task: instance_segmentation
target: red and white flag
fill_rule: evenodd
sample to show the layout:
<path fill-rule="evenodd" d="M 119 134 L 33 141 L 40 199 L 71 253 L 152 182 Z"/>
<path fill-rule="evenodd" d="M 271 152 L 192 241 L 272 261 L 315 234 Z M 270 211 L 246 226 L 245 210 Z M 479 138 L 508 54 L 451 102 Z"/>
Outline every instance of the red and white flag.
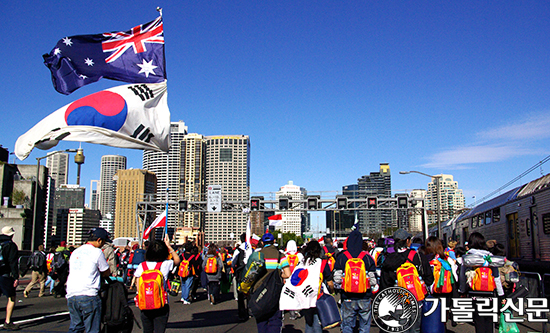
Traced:
<path fill-rule="evenodd" d="M 153 222 L 145 231 L 143 236 L 143 240 L 147 240 L 152 229 L 159 227 L 165 227 L 166 225 L 166 211 L 162 211 L 164 212 L 156 218 Z"/>
<path fill-rule="evenodd" d="M 278 215 L 275 215 L 268 217 L 270 227 L 271 226 L 281 226 L 283 225 L 282 216 L 281 214 L 276 214 Z"/>

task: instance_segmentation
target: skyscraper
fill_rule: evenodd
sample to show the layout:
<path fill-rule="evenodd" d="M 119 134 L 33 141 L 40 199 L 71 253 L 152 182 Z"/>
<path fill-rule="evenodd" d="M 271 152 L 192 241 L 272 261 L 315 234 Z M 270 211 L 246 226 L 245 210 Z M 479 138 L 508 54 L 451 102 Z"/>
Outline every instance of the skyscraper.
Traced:
<path fill-rule="evenodd" d="M 410 211 L 409 220 L 409 231 L 414 234 L 421 232 L 423 229 L 422 220 L 423 222 L 423 209 L 414 210 Z M 415 201 L 415 208 L 422 208 L 424 207 L 423 203 L 426 196 L 427 191 L 423 189 L 415 189 L 410 192 L 410 198 Z"/>
<path fill-rule="evenodd" d="M 289 232 L 294 233 L 300 237 L 305 230 L 302 230 L 302 221 L 305 220 L 305 214 L 300 211 L 278 211 L 277 214 L 282 214 L 282 226 L 276 228 L 284 233 Z M 291 180 L 287 185 L 282 186 L 278 192 L 276 192 L 276 197 L 277 201 L 282 196 L 290 198 L 292 200 L 303 200 L 307 197 L 307 192 L 305 188 L 294 185 Z"/>
<path fill-rule="evenodd" d="M 445 221 L 455 216 L 459 211 L 465 207 L 465 198 L 461 189 L 458 189 L 458 182 L 453 180 L 453 175 L 440 174 L 440 178 L 432 178 L 432 181 L 428 185 L 425 204 L 427 210 L 433 211 L 433 214 L 428 215 L 428 224 L 437 223 L 438 201 L 437 185 L 439 182 L 439 197 L 440 203 L 439 210 L 441 214 L 441 221 Z"/>
<path fill-rule="evenodd" d="M 47 167 L 49 171 L 49 175 L 55 182 L 55 187 L 59 187 L 68 183 L 69 163 L 69 154 L 65 153 L 56 153 L 58 154 L 53 154 L 47 157 L 46 163 L 46 167 Z"/>
<path fill-rule="evenodd" d="M 170 201 L 176 201 L 180 199 L 180 186 L 182 159 L 181 150 L 181 143 L 188 132 L 188 128 L 182 120 L 178 122 L 172 122 L 170 128 L 170 139 L 171 145 L 168 154 L 161 152 L 144 150 L 143 155 L 143 169 L 153 172 L 157 178 L 157 191 L 156 202 L 166 203 L 166 190 L 168 187 L 168 197 Z M 168 228 L 173 230 L 179 226 L 179 214 L 171 212 L 168 216 Z"/>
<path fill-rule="evenodd" d="M 156 178 L 155 174 L 146 170 L 136 169 L 129 170 L 118 170 L 115 176 L 116 182 L 116 210 L 114 228 L 114 234 L 115 238 L 122 237 L 139 237 L 136 225 L 136 202 L 141 199 L 141 194 L 152 193 L 156 193 Z"/>
<path fill-rule="evenodd" d="M 117 171 L 122 169 L 126 169 L 127 160 L 125 156 L 113 155 L 103 155 L 101 161 L 99 192 L 99 208 L 102 220 L 114 221 L 115 207 L 115 195 L 116 195 L 113 178 Z"/>
<path fill-rule="evenodd" d="M 380 168 L 379 172 L 371 172 L 369 176 L 365 175 L 358 179 L 358 190 L 360 198 L 376 197 L 381 198 L 391 198 L 391 177 L 390 168 L 388 163 L 380 163 Z M 375 210 L 371 211 L 363 210 L 358 213 L 358 218 L 361 232 L 372 236 L 383 233 L 387 228 L 394 227 L 392 220 L 392 214 L 390 210 Z"/>
<path fill-rule="evenodd" d="M 181 170 L 180 193 L 179 198 L 189 201 L 205 201 L 206 153 L 206 141 L 203 135 L 193 133 L 185 136 L 181 144 L 181 151 L 182 161 Z M 204 212 L 185 212 L 183 215 L 183 227 L 192 228 L 196 230 L 203 230 L 204 222 Z"/>
<path fill-rule="evenodd" d="M 68 233 L 69 209 L 84 208 L 85 198 L 85 188 L 77 185 L 71 185 L 67 184 L 56 188 L 53 209 L 55 220 L 51 227 L 50 234 L 48 238 L 49 245 L 59 245 L 59 241 L 66 241 Z"/>
<path fill-rule="evenodd" d="M 206 186 L 213 185 L 222 185 L 222 199 L 224 202 L 231 201 L 242 201 L 249 200 L 250 188 L 250 144 L 249 137 L 244 135 L 227 135 L 223 136 L 206 136 Z M 229 235 L 233 234 L 235 238 L 245 231 L 247 218 L 246 214 L 239 212 L 221 212 L 217 213 L 206 213 L 205 222 L 205 236 L 206 242 L 218 242 L 222 241 L 227 242 L 233 241 Z"/>

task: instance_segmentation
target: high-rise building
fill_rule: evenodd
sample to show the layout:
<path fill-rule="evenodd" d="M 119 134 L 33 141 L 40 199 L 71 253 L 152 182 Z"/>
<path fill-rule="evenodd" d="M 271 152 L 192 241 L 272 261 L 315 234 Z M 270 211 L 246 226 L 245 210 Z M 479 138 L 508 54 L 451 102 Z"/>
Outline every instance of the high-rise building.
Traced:
<path fill-rule="evenodd" d="M 50 234 L 48 238 L 49 245 L 59 245 L 59 241 L 67 241 L 68 223 L 68 215 L 70 209 L 80 208 L 84 208 L 85 200 L 85 188 L 77 185 L 71 185 L 67 184 L 60 187 L 56 188 L 53 209 L 55 220 L 51 227 Z"/>
<path fill-rule="evenodd" d="M 302 223 L 305 218 L 304 212 L 291 210 L 289 211 L 278 211 L 277 214 L 282 214 L 282 226 L 275 227 L 277 230 L 281 230 L 284 233 L 288 232 L 295 233 L 298 237 L 306 230 L 302 230 Z M 303 200 L 307 197 L 307 192 L 305 188 L 294 185 L 292 181 L 289 181 L 289 183 L 281 187 L 277 193 L 276 191 L 276 197 L 277 201 L 280 197 L 286 197 L 292 200 Z"/>
<path fill-rule="evenodd" d="M 115 207 L 115 199 L 116 191 L 114 185 L 113 178 L 117 171 L 126 169 L 127 160 L 125 156 L 115 155 L 104 155 L 101 159 L 100 179 L 99 186 L 99 205 L 98 209 L 100 210 L 102 220 L 107 220 L 114 221 Z"/>
<path fill-rule="evenodd" d="M 326 211 L 326 227 L 331 230 L 331 234 L 337 237 L 347 237 L 351 231 L 351 229 L 355 223 L 357 219 L 358 211 L 354 210 L 336 210 L 332 211 Z M 359 189 L 358 184 L 350 184 L 342 187 L 342 195 L 349 199 L 356 199 L 360 198 L 359 193 Z M 349 202 L 348 205 L 349 208 L 353 208 L 357 207 L 357 203 L 353 203 Z"/>
<path fill-rule="evenodd" d="M 206 141 L 203 135 L 193 133 L 185 136 L 181 144 L 181 169 L 179 199 L 183 199 L 189 201 L 205 201 L 206 161 Z M 193 230 L 203 230 L 205 216 L 203 212 L 185 212 L 183 215 L 183 227 L 190 228 Z"/>
<path fill-rule="evenodd" d="M 411 191 L 409 195 L 412 202 L 416 202 L 414 208 L 420 208 L 413 210 L 409 210 L 409 231 L 413 234 L 419 233 L 424 229 L 422 224 L 423 220 L 423 207 L 424 207 L 423 203 L 426 196 L 427 191 L 423 189 L 416 189 Z"/>
<path fill-rule="evenodd" d="M 365 175 L 358 179 L 358 193 L 360 198 L 376 197 L 381 198 L 391 198 L 391 178 L 390 167 L 388 163 L 380 163 L 380 168 L 379 172 L 371 172 L 369 176 Z M 362 210 L 358 215 L 359 227 L 361 232 L 371 236 L 379 235 L 389 228 L 396 227 L 392 221 L 392 212 L 389 210 Z"/>
<path fill-rule="evenodd" d="M 68 210 L 67 219 L 67 226 L 68 224 L 67 232 L 67 236 L 66 240 L 68 245 L 78 246 L 83 244 L 87 241 L 89 234 L 90 229 L 94 228 L 99 227 L 100 213 L 98 210 L 93 210 L 82 208 L 73 208 Z"/>
<path fill-rule="evenodd" d="M 90 183 L 90 201 L 89 208 L 93 210 L 97 210 L 99 205 L 98 201 L 99 191 L 98 187 L 99 181 L 97 180 L 91 180 Z M 94 187 L 94 183 L 95 185 L 95 190 Z"/>
<path fill-rule="evenodd" d="M 58 154 L 53 154 L 47 157 L 46 163 L 46 167 L 47 167 L 49 171 L 49 175 L 54 181 L 55 187 L 59 187 L 63 185 L 68 184 L 69 164 L 69 154 L 65 153 L 56 153 Z"/>
<path fill-rule="evenodd" d="M 249 137 L 244 135 L 227 135 L 223 136 L 206 136 L 206 179 L 205 186 L 214 185 L 221 185 L 222 189 L 222 201 L 244 201 L 249 200 L 250 190 L 250 144 Z M 217 213 L 205 213 L 205 238 L 206 242 L 226 242 L 230 241 L 230 235 L 239 235 L 245 231 L 247 218 L 246 214 L 239 212 L 221 212 Z"/>
<path fill-rule="evenodd" d="M 118 170 L 115 176 L 116 182 L 116 208 L 114 228 L 114 237 L 128 237 L 139 238 L 136 223 L 136 203 L 142 199 L 143 194 L 152 193 L 156 193 L 156 178 L 155 174 L 146 170 L 136 169 Z"/>
<path fill-rule="evenodd" d="M 180 187 L 182 159 L 181 150 L 181 143 L 188 132 L 188 128 L 182 120 L 178 122 L 172 122 L 170 128 L 170 139 L 171 145 L 168 154 L 161 152 L 145 150 L 143 153 L 143 169 L 153 172 L 157 178 L 157 189 L 156 202 L 166 203 L 166 191 L 168 188 L 168 201 L 176 201 L 180 199 Z M 178 213 L 170 212 L 168 216 L 168 224 L 169 232 L 174 230 L 180 226 Z"/>
<path fill-rule="evenodd" d="M 428 188 L 425 201 L 426 209 L 433 212 L 433 214 L 428 214 L 428 224 L 437 223 L 438 211 L 439 210 L 441 217 L 441 222 L 446 221 L 459 213 L 465 206 L 465 198 L 461 189 L 458 188 L 458 182 L 453 180 L 453 175 L 440 174 L 439 177 L 434 177 L 430 183 L 428 183 Z M 440 204 L 438 208 L 438 196 Z M 438 189 L 438 183 L 439 185 L 439 192 Z"/>

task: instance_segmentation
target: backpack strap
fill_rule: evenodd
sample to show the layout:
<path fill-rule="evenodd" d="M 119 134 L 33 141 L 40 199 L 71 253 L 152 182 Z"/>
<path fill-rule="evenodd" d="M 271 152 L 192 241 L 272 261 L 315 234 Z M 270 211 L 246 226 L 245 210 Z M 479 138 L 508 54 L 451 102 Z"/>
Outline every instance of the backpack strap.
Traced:
<path fill-rule="evenodd" d="M 407 255 L 407 260 L 411 262 L 412 264 L 413 262 L 414 256 L 415 256 L 417 252 L 414 250 L 410 250 L 408 256 Z"/>
<path fill-rule="evenodd" d="M 321 268 L 320 272 L 323 273 L 327 263 L 327 260 L 325 259 L 323 259 L 321 264 Z"/>
<path fill-rule="evenodd" d="M 145 261 L 144 260 L 141 264 L 143 271 L 144 271 L 148 270 L 148 266 L 147 266 Z"/>
<path fill-rule="evenodd" d="M 365 251 L 361 251 L 357 258 L 362 260 L 366 255 L 368 253 Z"/>
<path fill-rule="evenodd" d="M 154 269 L 157 270 L 159 270 L 159 272 L 162 265 L 162 262 L 157 262 Z"/>
<path fill-rule="evenodd" d="M 347 251 L 343 252 L 345 256 L 349 259 L 352 259 L 353 258 L 349 252 L 350 251 Z"/>

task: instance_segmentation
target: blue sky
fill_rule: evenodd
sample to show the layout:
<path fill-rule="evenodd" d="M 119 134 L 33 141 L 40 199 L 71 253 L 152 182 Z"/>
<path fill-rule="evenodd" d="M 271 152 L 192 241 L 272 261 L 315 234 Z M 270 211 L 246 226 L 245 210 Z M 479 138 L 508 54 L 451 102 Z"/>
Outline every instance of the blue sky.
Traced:
<path fill-rule="evenodd" d="M 0 135 L 0 144 L 12 151 L 17 138 L 53 111 L 81 97 L 123 83 L 105 80 L 86 86 L 66 97 L 56 92 L 41 58 L 64 36 L 124 30 L 157 18 L 156 6 L 163 7 L 168 83 L 168 100 L 172 121 L 185 120 L 190 132 L 208 135 L 249 134 L 251 142 L 251 192 L 274 192 L 290 180 L 311 192 L 326 191 L 340 192 L 343 185 L 355 183 L 359 177 L 377 170 L 381 162 L 390 162 L 393 190 L 398 191 L 426 187 L 429 178 L 418 175 L 398 175 L 401 170 L 416 170 L 431 174 L 453 174 L 469 204 L 498 188 L 550 154 L 550 55 L 550 3 L 543 1 L 234 1 L 116 1 L 107 5 L 101 2 L 57 1 L 54 8 L 50 2 L 34 1 L 3 2 L 0 17 L 10 33 L 3 38 L 4 51 L 0 60 L 3 76 L 0 92 L 4 115 Z M 141 151 L 83 144 L 86 161 L 82 168 L 82 185 L 88 187 L 91 179 L 99 179 L 100 158 L 104 153 L 128 156 L 128 167 L 141 168 Z M 544 165 L 513 185 L 517 186 L 550 172 L 550 165 Z M 33 164 L 48 152 L 36 150 L 22 163 Z M 77 142 L 64 142 L 53 149 L 79 148 Z M 71 163 L 70 182 L 76 182 L 76 167 Z"/>

